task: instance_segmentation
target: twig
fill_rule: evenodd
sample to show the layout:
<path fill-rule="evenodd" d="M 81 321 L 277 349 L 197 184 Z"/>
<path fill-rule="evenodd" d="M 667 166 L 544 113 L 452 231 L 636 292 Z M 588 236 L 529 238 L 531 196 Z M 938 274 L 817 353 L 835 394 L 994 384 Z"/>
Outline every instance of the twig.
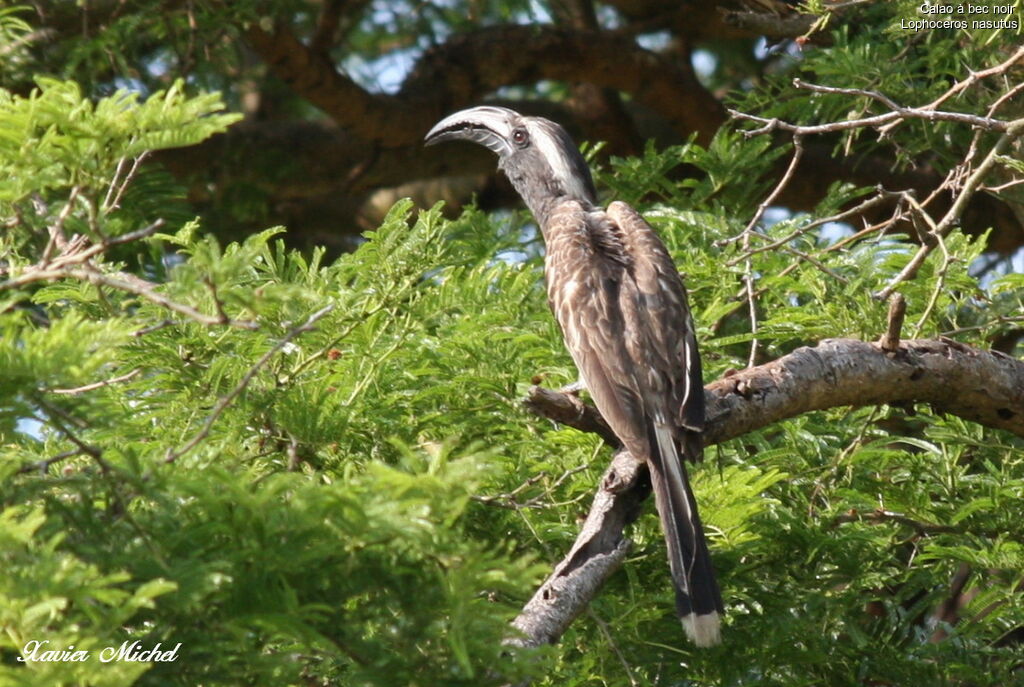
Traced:
<path fill-rule="evenodd" d="M 734 314 L 738 310 L 744 306 L 745 302 L 746 287 L 745 283 L 732 298 L 736 305 L 723 313 L 716 322 L 712 324 L 711 331 L 716 334 L 720 330 L 726 319 Z M 792 262 L 786 267 L 775 275 L 778 278 L 787 276 L 793 272 L 802 262 L 798 259 Z M 754 297 L 758 298 L 768 290 L 768 287 L 763 287 L 755 290 Z"/>
<path fill-rule="evenodd" d="M 887 219 L 872 225 L 867 226 L 850 236 L 840 240 L 833 244 L 824 248 L 821 252 L 823 253 L 839 250 L 850 243 L 858 240 L 869 234 L 886 229 L 904 217 L 903 202 L 903 193 L 896 194 L 900 199 L 895 206 L 892 215 Z"/>
<path fill-rule="evenodd" d="M 615 636 L 606 622 L 595 613 L 592 608 L 588 608 L 588 616 L 596 625 L 604 638 L 618 659 L 626 674 L 630 687 L 637 687 L 641 684 L 636 678 L 634 672 L 622 651 L 615 640 Z"/>
<path fill-rule="evenodd" d="M 149 151 L 145 151 L 134 158 L 131 168 L 123 179 L 118 185 L 118 179 L 122 172 L 124 162 L 127 160 L 123 157 L 119 162 L 110 186 L 101 206 L 101 212 L 105 213 L 119 208 L 120 202 L 125 191 L 136 175 L 141 164 L 149 155 Z M 111 195 L 114 191 L 116 185 L 116 193 L 111 200 Z"/>
<path fill-rule="evenodd" d="M 754 215 L 744 230 L 745 233 L 752 233 L 762 218 L 768 207 L 772 205 L 791 180 L 802 158 L 804 150 L 800 136 L 793 136 L 793 142 L 794 150 L 789 165 L 780 180 L 776 186 L 766 199 L 759 204 Z"/>
<path fill-rule="evenodd" d="M 782 249 L 786 252 L 791 254 L 802 260 L 807 262 L 825 274 L 843 284 L 848 284 L 849 280 L 836 272 L 815 258 L 797 249 L 785 245 Z"/>
<path fill-rule="evenodd" d="M 66 275 L 98 285 L 104 285 L 122 291 L 135 294 L 155 304 L 183 315 L 201 324 L 208 325 L 224 325 L 251 330 L 255 330 L 260 327 L 255 321 L 230 319 L 223 321 L 221 317 L 213 317 L 200 312 L 192 307 L 172 300 L 153 290 L 152 285 L 147 282 L 138 284 L 101 273 L 93 268 L 68 271 Z"/>
<path fill-rule="evenodd" d="M 1011 123 L 996 119 L 990 115 L 984 117 L 963 113 L 939 111 L 934 109 L 944 98 L 925 106 L 913 108 L 901 106 L 887 96 L 878 92 L 853 88 L 840 88 L 811 84 L 795 78 L 793 82 L 794 87 L 822 93 L 851 95 L 868 97 L 881 103 L 890 109 L 892 114 L 899 115 L 903 118 L 917 118 L 932 121 L 950 121 L 968 124 L 972 126 L 991 131 L 1005 131 Z"/>
<path fill-rule="evenodd" d="M 472 495 L 472 500 L 485 504 L 494 505 L 514 510 L 526 507 L 540 507 L 537 505 L 527 506 L 516 501 L 515 497 L 520 493 L 545 478 L 549 474 L 545 471 L 543 471 L 529 477 L 517 487 L 507 492 L 490 495 Z"/>
<path fill-rule="evenodd" d="M 753 267 L 751 257 L 751 237 L 766 211 L 782 192 L 793 177 L 801 159 L 804 150 L 799 136 L 793 136 L 794 151 L 788 167 L 774 189 L 758 206 L 753 216 L 742 233 L 742 250 L 747 256 L 744 261 L 744 272 L 743 276 L 752 336 L 748 367 L 752 367 L 756 364 L 758 347 L 757 333 L 758 329 L 756 302 L 754 291 L 754 284 Z"/>
<path fill-rule="evenodd" d="M 867 97 L 881 103 L 892 110 L 897 111 L 903 108 L 887 96 L 881 93 L 864 89 L 835 87 L 814 84 L 806 82 L 798 78 L 794 78 L 792 83 L 795 88 L 808 90 L 821 93 L 860 96 Z"/>
<path fill-rule="evenodd" d="M 949 99 L 982 79 L 1004 73 L 1018 61 L 1024 58 L 1024 48 L 1020 48 L 1016 53 L 999 65 L 976 72 L 971 71 L 967 78 L 955 84 L 944 93 L 929 104 L 921 107 L 921 111 L 933 109 Z M 883 133 L 895 124 L 891 124 L 882 128 Z M 992 107 L 989 112 L 990 118 L 995 107 Z M 996 107 L 1001 102 L 1002 98 L 996 103 Z M 1018 84 L 1015 90 L 1024 84 Z"/>
<path fill-rule="evenodd" d="M 733 118 L 760 123 L 763 127 L 743 132 L 744 136 L 748 138 L 769 133 L 778 130 L 788 131 L 798 135 L 812 135 L 842 131 L 860 128 L 879 128 L 884 125 L 908 119 L 920 119 L 928 121 L 946 121 L 966 124 L 983 130 L 1004 133 L 1009 130 L 1014 122 L 993 118 L 964 113 L 942 111 L 924 108 L 902 107 L 883 94 L 862 89 L 829 87 L 807 83 L 795 78 L 793 83 L 795 87 L 822 93 L 850 95 L 866 97 L 886 104 L 890 111 L 882 114 L 816 125 L 796 125 L 774 118 L 765 118 L 730 109 L 728 111 Z"/>
<path fill-rule="evenodd" d="M 752 264 L 751 258 L 747 258 L 744 264 L 744 288 L 748 311 L 748 315 L 750 322 L 750 329 L 752 337 L 747 366 L 748 368 L 752 367 L 756 364 L 758 345 L 758 326 L 756 304 L 756 297 L 754 293 L 754 282 Z M 749 250 L 749 238 L 745 236 L 743 246 L 745 251 Z"/>
<path fill-rule="evenodd" d="M 209 316 L 188 305 L 174 301 L 154 290 L 156 285 L 131 275 L 123 274 L 116 276 L 103 273 L 90 263 L 76 267 L 70 266 L 42 269 L 33 269 L 16 278 L 0 283 L 0 291 L 42 281 L 51 281 L 64 278 L 69 278 L 90 283 L 99 286 L 106 286 L 116 290 L 137 295 L 168 310 L 181 314 L 203 325 L 226 325 L 243 329 L 256 330 L 259 326 L 255 321 L 230 319 L 226 321 L 220 316 Z"/>
<path fill-rule="evenodd" d="M 885 351 L 889 353 L 894 353 L 898 350 L 900 339 L 900 335 L 906 311 L 906 301 L 902 294 L 897 292 L 891 296 L 888 314 L 888 321 L 886 333 L 882 337 L 879 343 L 880 347 Z"/>
<path fill-rule="evenodd" d="M 913 336 L 919 336 L 924 325 L 934 309 L 945 285 L 945 278 L 951 261 L 951 257 L 945 244 L 945 240 L 940 233 L 935 236 L 943 255 L 942 263 L 936 273 L 936 277 L 935 284 L 928 302 L 918 321 L 915 325 Z"/>
<path fill-rule="evenodd" d="M 84 454 L 81 449 L 76 448 L 71 450 L 60 453 L 50 458 L 26 464 L 20 467 L 18 471 L 19 474 L 25 474 L 38 471 L 40 474 L 45 475 L 50 467 L 69 458 Z"/>
<path fill-rule="evenodd" d="M 174 326 L 175 322 L 170 319 L 165 319 L 160 322 L 140 329 L 132 333 L 133 337 L 140 337 L 167 327 Z"/>
<path fill-rule="evenodd" d="M 984 186 L 981 190 L 992 193 L 999 193 L 1013 187 L 1024 183 L 1024 179 L 1015 179 L 996 186 Z"/>
<path fill-rule="evenodd" d="M 57 34 L 57 30 L 53 28 L 40 29 L 21 35 L 0 47 L 0 57 L 5 57 L 23 46 L 25 46 L 37 41 L 51 41 Z"/>
<path fill-rule="evenodd" d="M 142 368 L 137 368 L 125 374 L 117 377 L 74 388 L 62 389 L 46 389 L 47 392 L 56 394 L 71 395 L 75 395 L 129 380 L 133 378 L 142 372 Z"/>
<path fill-rule="evenodd" d="M 216 286 L 209 275 L 204 275 L 202 281 L 207 287 L 211 294 L 217 316 L 220 324 L 226 324 L 232 320 L 226 313 L 217 292 Z"/>
<path fill-rule="evenodd" d="M 1014 86 L 1008 91 L 999 97 L 987 111 L 987 116 L 991 117 L 998 108 L 1024 90 L 1024 80 Z"/>
<path fill-rule="evenodd" d="M 1003 133 L 982 162 L 964 183 L 962 189 L 943 218 L 934 226 L 933 233 L 936 238 L 943 237 L 952 229 L 959 220 L 967 204 L 981 184 L 984 178 L 1007 148 L 1024 133 L 1024 118 L 1013 121 L 1008 129 Z M 875 297 L 881 300 L 887 299 L 899 284 L 915 275 L 922 264 L 938 243 L 938 241 L 929 244 L 922 245 L 908 264 Z"/>
<path fill-rule="evenodd" d="M 949 337 L 963 333 L 984 330 L 997 325 L 1020 322 L 1024 322 L 1024 315 L 1020 316 L 1013 316 L 999 315 L 993 320 L 981 325 L 968 326 L 942 332 L 940 336 Z"/>
<path fill-rule="evenodd" d="M 102 459 L 102 452 L 100 448 L 87 443 L 81 439 L 70 429 L 69 424 L 82 426 L 82 422 L 72 417 L 64 410 L 47 402 L 43 398 L 35 397 L 35 402 L 46 412 L 48 421 L 54 425 L 68 440 L 76 446 L 78 453 L 88 455 L 99 463 L 105 471 L 108 467 Z"/>
<path fill-rule="evenodd" d="M 753 249 L 724 263 L 728 267 L 734 266 L 747 257 L 772 250 L 788 243 L 802 235 L 828 223 L 841 222 L 853 216 L 858 215 L 875 206 L 900 194 L 886 191 L 879 187 L 875 195 L 853 207 L 839 213 L 812 221 L 794 230 L 785 236 Z M 718 243 L 718 245 L 730 242 L 734 239 L 727 239 Z M 754 235 L 759 238 L 767 239 L 769 237 L 759 234 Z"/>
<path fill-rule="evenodd" d="M 565 470 L 550 486 L 546 487 L 542 493 L 523 502 L 516 501 L 516 497 L 521 493 L 549 476 L 546 470 L 531 476 L 518 486 L 510 491 L 493 495 L 473 495 L 472 499 L 481 503 L 494 505 L 513 510 L 518 510 L 524 508 L 533 508 L 538 509 L 546 506 L 543 502 L 544 498 L 555 491 L 571 476 L 590 468 L 590 462 Z"/>
<path fill-rule="evenodd" d="M 354 318 L 349 325 L 318 350 L 296 364 L 289 373 L 291 377 L 295 377 L 310 366 L 314 361 L 327 354 L 346 338 L 359 326 L 365 322 L 371 317 L 387 307 L 387 298 L 382 298 L 381 302 L 372 308 L 364 311 Z"/>
<path fill-rule="evenodd" d="M 889 522 L 894 522 L 912 528 L 921 535 L 926 535 L 957 532 L 956 528 L 948 525 L 935 524 L 917 520 L 900 513 L 879 508 L 867 513 L 863 513 L 855 510 L 838 516 L 834 521 L 836 525 L 861 521 L 876 524 L 881 524 Z"/>
<path fill-rule="evenodd" d="M 311 331 L 315 323 L 334 309 L 334 304 L 324 307 L 312 314 L 303 324 L 296 327 L 287 332 L 284 337 L 268 351 L 245 373 L 237 385 L 218 401 L 198 432 L 188 441 L 176 450 L 169 450 L 165 458 L 165 463 L 172 463 L 180 457 L 191 450 L 208 436 L 215 422 L 229 406 L 248 386 L 257 373 L 269 362 L 271 358 L 288 345 L 292 339 L 305 332 Z"/>
<path fill-rule="evenodd" d="M 48 264 L 52 255 L 53 249 L 58 248 L 63 251 L 67 245 L 67 240 L 62 229 L 80 191 L 80 186 L 76 186 L 71 189 L 67 202 L 62 209 L 53 225 L 48 228 L 49 238 L 40 261 L 40 265 L 44 266 Z"/>
<path fill-rule="evenodd" d="M 69 244 L 65 241 L 60 255 L 51 259 L 44 250 L 43 258 L 35 265 L 28 268 L 19 276 L 0 283 L 0 291 L 19 287 L 39 281 L 47 281 L 61 277 L 59 272 L 65 268 L 86 263 L 93 257 L 104 252 L 112 246 L 133 242 L 150 236 L 164 226 L 165 221 L 161 218 L 144 228 L 118 236 L 109 238 L 85 248 L 79 243 L 73 242 Z"/>

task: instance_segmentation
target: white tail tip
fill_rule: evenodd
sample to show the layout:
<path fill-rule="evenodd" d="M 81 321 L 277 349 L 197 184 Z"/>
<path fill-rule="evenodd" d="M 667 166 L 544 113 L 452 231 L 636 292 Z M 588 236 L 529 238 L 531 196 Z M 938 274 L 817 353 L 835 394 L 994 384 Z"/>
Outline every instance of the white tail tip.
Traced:
<path fill-rule="evenodd" d="M 720 628 L 721 624 L 721 616 L 716 612 L 699 615 L 692 613 L 682 617 L 682 624 L 685 632 L 689 639 L 698 647 L 707 647 L 719 644 L 721 640 Z"/>

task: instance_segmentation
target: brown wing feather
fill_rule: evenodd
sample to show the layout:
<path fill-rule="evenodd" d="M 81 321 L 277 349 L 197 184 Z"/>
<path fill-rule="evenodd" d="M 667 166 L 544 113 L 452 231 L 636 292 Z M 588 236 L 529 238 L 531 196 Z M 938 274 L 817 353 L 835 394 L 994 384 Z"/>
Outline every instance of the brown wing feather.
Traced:
<path fill-rule="evenodd" d="M 587 212 L 577 203 L 565 203 L 549 220 L 546 270 L 550 305 L 562 329 L 566 344 L 588 389 L 609 425 L 626 446 L 639 451 L 638 457 L 646 458 L 647 433 L 643 423 L 644 407 L 633 358 L 624 335 L 627 325 L 621 305 L 624 290 L 635 290 L 623 263 L 624 254 L 607 253 L 619 242 L 611 237 L 604 237 L 596 243 L 586 229 Z"/>
<path fill-rule="evenodd" d="M 662 241 L 646 221 L 632 208 L 624 202 L 612 202 L 607 209 L 607 215 L 620 229 L 625 249 L 633 261 L 633 275 L 646 303 L 649 355 L 658 355 L 657 370 L 670 370 L 668 382 L 677 426 L 697 433 L 704 429 L 705 409 L 701 363 L 696 341 L 695 330 L 684 285 L 672 259 Z M 694 455 L 687 451 L 689 460 L 699 459 L 699 455 Z M 686 443 L 700 446 L 700 441 Z"/>

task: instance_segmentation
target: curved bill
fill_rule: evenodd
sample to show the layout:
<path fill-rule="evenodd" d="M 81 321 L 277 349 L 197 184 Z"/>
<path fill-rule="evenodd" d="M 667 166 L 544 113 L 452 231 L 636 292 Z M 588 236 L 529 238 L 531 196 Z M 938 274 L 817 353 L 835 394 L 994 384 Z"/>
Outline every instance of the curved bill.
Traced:
<path fill-rule="evenodd" d="M 425 145 L 431 145 L 450 140 L 466 140 L 480 144 L 500 155 L 504 155 L 512 152 L 512 146 L 509 139 L 512 131 L 512 119 L 518 115 L 513 111 L 503 107 L 489 106 L 481 106 L 460 111 L 446 117 L 437 123 L 425 136 Z"/>

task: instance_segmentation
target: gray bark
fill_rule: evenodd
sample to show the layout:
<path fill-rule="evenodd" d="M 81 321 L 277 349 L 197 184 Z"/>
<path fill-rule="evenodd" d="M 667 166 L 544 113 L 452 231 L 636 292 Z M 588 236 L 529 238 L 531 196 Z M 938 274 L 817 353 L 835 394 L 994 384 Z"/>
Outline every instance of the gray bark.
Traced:
<path fill-rule="evenodd" d="M 951 414 L 1024 437 L 1024 362 L 1002 354 L 970 347 L 948 339 L 903 341 L 891 352 L 874 343 L 848 339 L 828 339 L 813 347 L 804 347 L 774 361 L 745 370 L 732 372 L 704 387 L 708 406 L 705 445 L 717 444 L 806 412 L 844 406 L 927 403 L 937 412 Z M 643 476 L 646 468 L 625 452 L 619 452 L 599 485 L 591 510 L 573 547 L 514 620 L 513 626 L 523 635 L 509 641 L 529 647 L 555 642 L 597 594 L 605 581 L 620 567 L 631 545 L 623 529 L 635 520 L 649 489 Z M 534 386 L 526 403 L 534 412 L 585 431 L 597 432 L 608 439 L 608 431 L 596 409 L 572 396 Z"/>

